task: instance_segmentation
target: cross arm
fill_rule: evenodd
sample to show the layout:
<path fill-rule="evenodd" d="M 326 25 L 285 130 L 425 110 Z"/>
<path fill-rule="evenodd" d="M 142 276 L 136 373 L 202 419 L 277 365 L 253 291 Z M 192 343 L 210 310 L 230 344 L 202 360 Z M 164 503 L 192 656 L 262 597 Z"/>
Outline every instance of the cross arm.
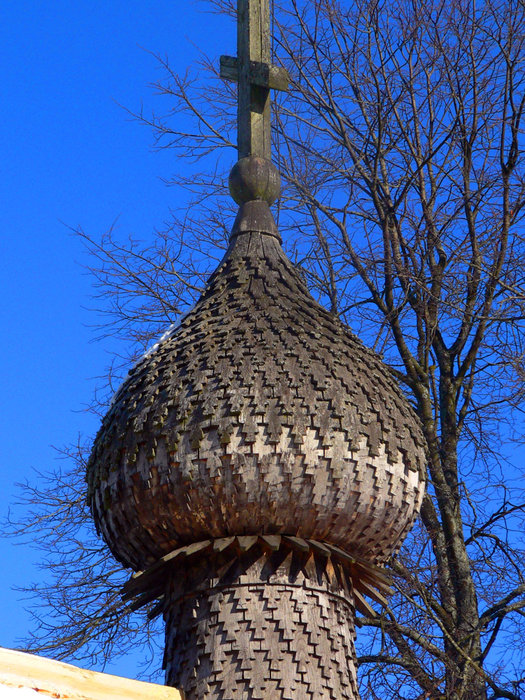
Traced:
<path fill-rule="evenodd" d="M 270 0 L 237 0 L 237 58 L 225 56 L 221 57 L 221 77 L 238 82 L 238 148 L 239 160 L 251 155 L 271 160 L 271 136 L 270 89 L 286 89 L 288 85 L 288 77 L 286 71 L 271 64 L 270 6 Z"/>
<path fill-rule="evenodd" d="M 255 61 L 250 61 L 249 66 L 249 82 L 260 87 L 282 91 L 288 91 L 289 85 L 289 77 L 288 73 L 284 68 Z M 220 77 L 227 80 L 235 81 L 239 81 L 239 63 L 237 58 L 228 56 L 220 56 Z"/>

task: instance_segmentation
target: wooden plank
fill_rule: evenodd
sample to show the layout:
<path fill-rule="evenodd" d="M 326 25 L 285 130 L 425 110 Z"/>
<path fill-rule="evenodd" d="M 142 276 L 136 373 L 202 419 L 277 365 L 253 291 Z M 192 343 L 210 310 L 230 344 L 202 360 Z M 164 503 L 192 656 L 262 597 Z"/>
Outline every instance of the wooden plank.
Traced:
<path fill-rule="evenodd" d="M 251 85 L 250 79 L 250 61 L 270 64 L 270 25 L 269 0 L 237 0 L 238 28 L 238 144 L 239 160 L 249 155 L 254 155 L 270 159 L 271 155 L 270 97 L 268 88 Z"/>
<path fill-rule="evenodd" d="M 151 601 L 158 596 L 158 589 L 163 590 L 166 572 L 166 567 L 169 565 L 173 567 L 174 563 L 177 559 L 183 560 L 204 552 L 212 547 L 213 540 L 205 540 L 205 541 L 194 543 L 178 549 L 174 550 L 157 561 L 149 568 L 142 572 L 134 574 L 122 587 L 122 596 L 123 600 L 128 600 L 138 594 L 142 594 L 147 595 L 152 592 Z M 137 609 L 137 605 L 133 605 L 131 609 Z"/>
<path fill-rule="evenodd" d="M 368 617 L 375 618 L 378 616 L 374 610 L 368 603 L 362 595 L 357 589 L 353 590 L 355 606 L 359 612 Z"/>
<path fill-rule="evenodd" d="M 205 540 L 205 541 L 194 543 L 186 547 L 182 552 L 182 556 L 189 558 L 197 554 L 201 554 L 205 550 L 212 547 L 213 540 Z"/>
<path fill-rule="evenodd" d="M 281 537 L 278 535 L 262 535 L 260 538 L 264 546 L 272 551 L 276 551 L 280 548 L 281 542 Z"/>
<path fill-rule="evenodd" d="M 252 536 L 238 536 L 236 539 L 239 549 L 242 553 L 246 552 L 258 542 L 258 535 Z"/>
<path fill-rule="evenodd" d="M 231 546 L 234 541 L 235 537 L 231 537 L 218 539 L 213 542 L 213 549 L 214 553 L 220 553 L 226 549 Z"/>
<path fill-rule="evenodd" d="M 143 571 L 135 573 L 122 587 L 123 600 L 131 597 L 137 592 L 141 591 L 145 588 L 149 587 L 150 581 L 154 581 L 158 575 L 169 562 L 174 560 L 181 556 L 183 551 L 187 548 L 177 548 L 164 556 L 147 569 Z"/>
<path fill-rule="evenodd" d="M 164 595 L 164 587 L 160 586 L 155 586 L 155 587 L 145 591 L 144 593 L 140 594 L 132 601 L 128 604 L 131 611 L 136 611 Z M 134 596 L 129 594 L 121 595 L 124 601 L 131 599 Z"/>
<path fill-rule="evenodd" d="M 156 617 L 164 612 L 166 602 L 164 596 L 162 596 L 158 603 L 150 610 L 148 611 L 147 616 L 150 621 L 156 618 Z"/>
<path fill-rule="evenodd" d="M 388 601 L 377 588 L 369 584 L 365 581 L 361 580 L 359 583 L 359 588 L 363 593 L 367 595 L 373 599 L 377 602 L 386 607 L 388 605 Z"/>
<path fill-rule="evenodd" d="M 250 61 L 249 66 L 249 77 L 251 84 L 281 91 L 288 91 L 289 87 L 289 74 L 285 69 L 278 66 L 265 64 L 257 61 Z M 220 57 L 220 75 L 223 79 L 237 82 L 239 77 L 238 58 L 224 55 Z"/>
<path fill-rule="evenodd" d="M 310 547 L 307 541 L 303 539 L 298 537 L 285 535 L 283 539 L 293 545 L 294 548 L 306 553 L 310 551 Z"/>
<path fill-rule="evenodd" d="M 103 673 L 81 669 L 69 664 L 9 649 L 0 649 L 0 696 L 2 695 L 1 686 L 15 688 L 31 688 L 37 690 L 43 699 L 52 696 L 58 700 L 182 700 L 182 695 L 178 690 L 155 684 L 138 681 Z"/>
<path fill-rule="evenodd" d="M 331 550 L 322 543 L 314 540 L 307 540 L 309 544 L 315 553 L 319 554 L 325 558 L 329 558 L 331 555 Z"/>

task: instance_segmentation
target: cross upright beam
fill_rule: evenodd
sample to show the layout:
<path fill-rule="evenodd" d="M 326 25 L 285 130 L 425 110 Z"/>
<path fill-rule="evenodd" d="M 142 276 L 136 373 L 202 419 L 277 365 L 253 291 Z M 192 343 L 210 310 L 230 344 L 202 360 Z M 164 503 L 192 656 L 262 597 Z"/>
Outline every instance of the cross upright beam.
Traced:
<path fill-rule="evenodd" d="M 221 56 L 221 78 L 238 81 L 238 149 L 239 159 L 251 155 L 271 159 L 271 132 L 270 89 L 288 90 L 288 75 L 286 71 L 271 64 L 270 9 L 270 0 L 237 0 L 237 58 Z"/>

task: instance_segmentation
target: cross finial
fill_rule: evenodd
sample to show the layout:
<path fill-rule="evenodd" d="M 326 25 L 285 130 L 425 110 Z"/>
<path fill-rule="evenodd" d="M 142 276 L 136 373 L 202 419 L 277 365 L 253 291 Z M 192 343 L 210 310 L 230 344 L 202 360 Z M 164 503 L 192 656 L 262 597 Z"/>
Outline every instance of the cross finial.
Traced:
<path fill-rule="evenodd" d="M 270 17 L 269 0 L 237 0 L 238 40 L 238 58 L 221 56 L 221 77 L 238 81 L 238 146 L 239 160 L 248 156 L 255 156 L 271 160 L 271 134 L 270 89 L 288 90 L 288 75 L 286 71 L 271 64 Z"/>

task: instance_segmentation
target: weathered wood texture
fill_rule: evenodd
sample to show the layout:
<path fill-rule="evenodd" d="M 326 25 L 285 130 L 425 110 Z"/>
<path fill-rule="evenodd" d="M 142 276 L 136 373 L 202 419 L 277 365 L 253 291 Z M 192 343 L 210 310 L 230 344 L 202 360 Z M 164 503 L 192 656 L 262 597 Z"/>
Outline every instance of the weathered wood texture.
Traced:
<path fill-rule="evenodd" d="M 238 81 L 238 149 L 239 159 L 252 155 L 271 159 L 271 138 L 270 89 L 286 90 L 288 86 L 288 77 L 285 70 L 271 65 L 270 9 L 268 0 L 238 0 L 237 5 L 238 58 L 221 57 L 221 78 Z"/>
<path fill-rule="evenodd" d="M 390 555 L 414 520 L 423 494 L 424 445 L 417 417 L 378 357 L 366 348 L 342 324 L 312 299 L 297 271 L 291 266 L 276 237 L 258 233 L 238 234 L 195 308 L 160 345 L 138 363 L 118 392 L 97 436 L 88 469 L 89 497 L 96 523 L 119 560 L 138 571 L 180 546 L 204 539 L 249 534 L 287 534 L 331 542 L 372 562 L 380 562 Z"/>
<path fill-rule="evenodd" d="M 338 567 L 311 553 L 281 549 L 273 553 L 252 547 L 247 552 L 199 559 L 194 566 L 186 565 L 186 572 L 193 580 L 190 588 L 182 577 L 174 573 L 168 579 L 165 602 L 166 640 L 165 651 L 166 683 L 184 689 L 188 700 L 205 700 L 214 698 L 287 699 L 351 700 L 358 698 L 356 679 L 354 640 L 354 612 L 351 582 Z"/>
<path fill-rule="evenodd" d="M 273 89 L 281 91 L 287 91 L 289 86 L 289 76 L 286 70 L 280 67 L 274 65 L 270 65 L 255 61 L 250 61 L 249 70 L 249 81 L 254 85 L 261 87 Z M 220 56 L 220 74 L 222 78 L 236 82 L 239 78 L 239 61 L 237 57 Z"/>
<path fill-rule="evenodd" d="M 351 590 L 356 608 L 366 615 L 372 617 L 376 614 L 365 599 L 366 595 L 382 605 L 386 603 L 386 596 L 390 594 L 389 579 L 381 569 L 360 558 L 353 556 L 331 544 L 284 535 L 249 535 L 207 540 L 182 547 L 164 556 L 149 568 L 132 576 L 123 588 L 123 598 L 130 602 L 130 607 L 136 610 L 158 599 L 158 603 L 148 613 L 152 618 L 166 610 L 166 580 L 176 580 L 181 596 L 207 587 L 210 577 L 230 577 L 247 561 L 249 565 L 260 559 L 267 559 L 264 571 L 268 576 L 287 558 L 293 575 L 303 569 L 313 581 L 328 576 L 337 579 L 339 587 Z"/>
<path fill-rule="evenodd" d="M 270 66 L 269 0 L 238 0 L 238 59 L 222 59 L 222 75 L 239 80 L 239 161 L 232 171 L 229 188 L 240 207 L 227 253 L 194 309 L 132 371 L 117 394 L 97 436 L 88 466 L 89 500 L 97 527 L 118 559 L 138 572 L 147 569 L 127 585 L 126 593 L 136 607 L 159 598 L 155 612 L 163 612 L 166 622 L 165 659 L 168 683 L 183 688 L 191 699 L 299 698 L 356 699 L 353 604 L 370 613 L 364 595 L 381 600 L 386 584 L 375 568 L 393 553 L 417 515 L 424 491 L 424 442 L 417 417 L 381 360 L 310 296 L 302 279 L 283 252 L 269 205 L 278 197 L 280 178 L 270 162 L 270 87 L 284 87 L 286 76 Z"/>

